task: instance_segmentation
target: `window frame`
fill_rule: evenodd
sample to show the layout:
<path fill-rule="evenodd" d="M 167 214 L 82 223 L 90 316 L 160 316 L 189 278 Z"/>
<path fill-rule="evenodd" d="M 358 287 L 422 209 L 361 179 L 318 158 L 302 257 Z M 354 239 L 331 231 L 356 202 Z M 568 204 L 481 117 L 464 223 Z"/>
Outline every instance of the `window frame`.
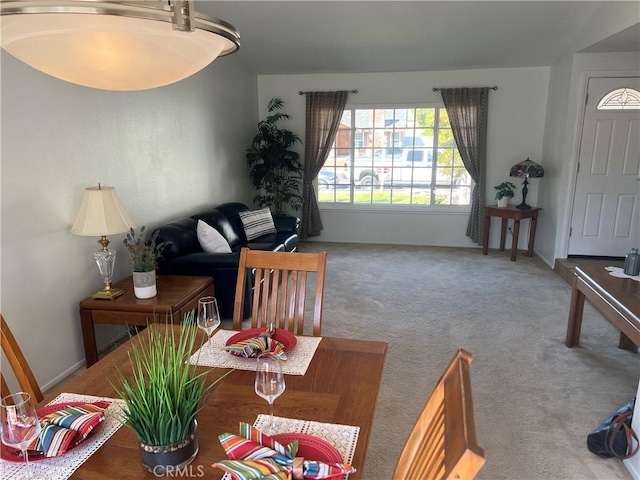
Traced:
<path fill-rule="evenodd" d="M 317 180 L 315 185 L 319 208 L 323 210 L 385 212 L 417 212 L 462 213 L 468 213 L 471 208 L 471 197 L 476 184 L 467 172 L 469 183 L 461 186 L 468 187 L 469 204 L 447 204 L 431 203 L 427 204 L 407 203 L 380 203 L 370 202 L 355 203 L 354 195 L 358 190 L 354 179 L 348 185 L 350 201 L 346 202 L 340 201 L 321 201 Z M 367 104 L 349 104 L 345 106 L 345 111 L 351 111 L 350 144 L 350 158 L 355 158 L 355 149 L 371 149 L 373 153 L 377 149 L 386 147 L 364 147 L 363 136 L 356 124 L 355 111 L 360 110 L 377 110 L 392 109 L 396 110 L 409 109 L 436 109 L 433 130 L 434 145 L 426 149 L 428 157 L 432 157 L 432 183 L 437 174 L 437 159 L 439 151 L 452 146 L 438 147 L 437 143 L 439 126 L 439 111 L 446 109 L 442 102 L 436 103 L 403 103 L 385 104 L 381 103 Z M 349 167 L 349 178 L 353 179 L 357 168 L 351 161 Z M 435 189 L 429 186 L 430 194 L 430 200 L 436 197 Z M 331 151 L 335 154 L 336 150 L 344 150 L 346 147 L 333 146 Z M 336 162 L 333 166 L 335 174 L 340 167 L 335 156 Z M 460 156 L 459 150 L 454 142 L 455 155 Z M 379 127 L 375 127 L 375 120 L 371 130 L 381 129 Z M 451 185 L 448 188 L 451 193 L 455 187 Z M 396 131 L 393 131 L 392 135 L 395 141 Z M 415 151 L 417 147 L 413 146 L 411 151 Z M 361 139 L 356 145 L 357 138 Z M 334 190 L 334 200 L 336 195 Z"/>

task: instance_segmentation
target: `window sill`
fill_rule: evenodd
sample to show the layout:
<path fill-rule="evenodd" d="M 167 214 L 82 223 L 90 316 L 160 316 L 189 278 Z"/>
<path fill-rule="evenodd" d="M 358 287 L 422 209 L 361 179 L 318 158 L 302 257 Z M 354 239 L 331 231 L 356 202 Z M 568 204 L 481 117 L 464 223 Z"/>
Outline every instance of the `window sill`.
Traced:
<path fill-rule="evenodd" d="M 466 205 L 458 206 L 415 206 L 405 205 L 383 205 L 361 204 L 361 205 L 333 203 L 321 203 L 319 206 L 320 211 L 347 213 L 358 213 L 409 214 L 430 215 L 468 215 L 470 212 L 470 206 Z"/>

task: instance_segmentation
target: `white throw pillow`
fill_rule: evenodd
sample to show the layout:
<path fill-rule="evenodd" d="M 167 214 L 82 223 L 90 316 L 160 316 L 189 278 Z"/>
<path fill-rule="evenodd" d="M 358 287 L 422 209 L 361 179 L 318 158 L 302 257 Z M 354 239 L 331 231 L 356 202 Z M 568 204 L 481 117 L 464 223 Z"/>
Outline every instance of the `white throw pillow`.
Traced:
<path fill-rule="evenodd" d="M 276 233 L 276 230 L 271 213 L 269 208 L 265 208 L 260 210 L 244 212 L 240 212 L 239 215 L 244 227 L 245 234 L 248 241 L 250 241 L 263 235 L 271 233 Z"/>
<path fill-rule="evenodd" d="M 198 220 L 197 227 L 197 237 L 201 247 L 205 252 L 214 253 L 232 253 L 231 249 L 226 239 L 214 228 L 202 220 Z"/>

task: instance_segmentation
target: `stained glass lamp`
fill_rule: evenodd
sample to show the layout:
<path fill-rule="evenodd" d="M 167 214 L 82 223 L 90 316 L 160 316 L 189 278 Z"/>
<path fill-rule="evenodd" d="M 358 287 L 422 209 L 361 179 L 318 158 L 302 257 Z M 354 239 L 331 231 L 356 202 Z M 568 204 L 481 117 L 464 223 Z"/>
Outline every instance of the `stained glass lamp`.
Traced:
<path fill-rule="evenodd" d="M 511 167 L 510 172 L 510 177 L 519 177 L 524 178 L 522 192 L 523 197 L 521 203 L 515 207 L 522 210 L 523 210 L 532 208 L 526 202 L 526 196 L 528 192 L 528 178 L 539 178 L 544 176 L 544 170 L 542 166 L 535 162 L 534 162 L 527 158 L 526 160 L 518 163 Z"/>

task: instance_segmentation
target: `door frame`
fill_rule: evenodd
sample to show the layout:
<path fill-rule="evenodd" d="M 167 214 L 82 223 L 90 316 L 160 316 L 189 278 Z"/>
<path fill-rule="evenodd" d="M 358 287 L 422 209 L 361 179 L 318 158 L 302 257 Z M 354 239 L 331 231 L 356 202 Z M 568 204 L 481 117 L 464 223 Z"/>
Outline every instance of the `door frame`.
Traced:
<path fill-rule="evenodd" d="M 568 254 L 570 238 L 570 231 L 573 215 L 579 163 L 580 148 L 582 140 L 589 80 L 593 78 L 613 78 L 636 77 L 640 76 L 640 70 L 613 70 L 609 71 L 597 70 L 587 70 L 582 72 L 580 82 L 578 93 L 578 107 L 576 112 L 578 120 L 575 125 L 575 130 L 572 143 L 569 171 L 569 179 L 567 192 L 565 213 L 561 232 L 562 238 L 561 242 L 562 248 L 558 258 L 567 258 Z"/>

